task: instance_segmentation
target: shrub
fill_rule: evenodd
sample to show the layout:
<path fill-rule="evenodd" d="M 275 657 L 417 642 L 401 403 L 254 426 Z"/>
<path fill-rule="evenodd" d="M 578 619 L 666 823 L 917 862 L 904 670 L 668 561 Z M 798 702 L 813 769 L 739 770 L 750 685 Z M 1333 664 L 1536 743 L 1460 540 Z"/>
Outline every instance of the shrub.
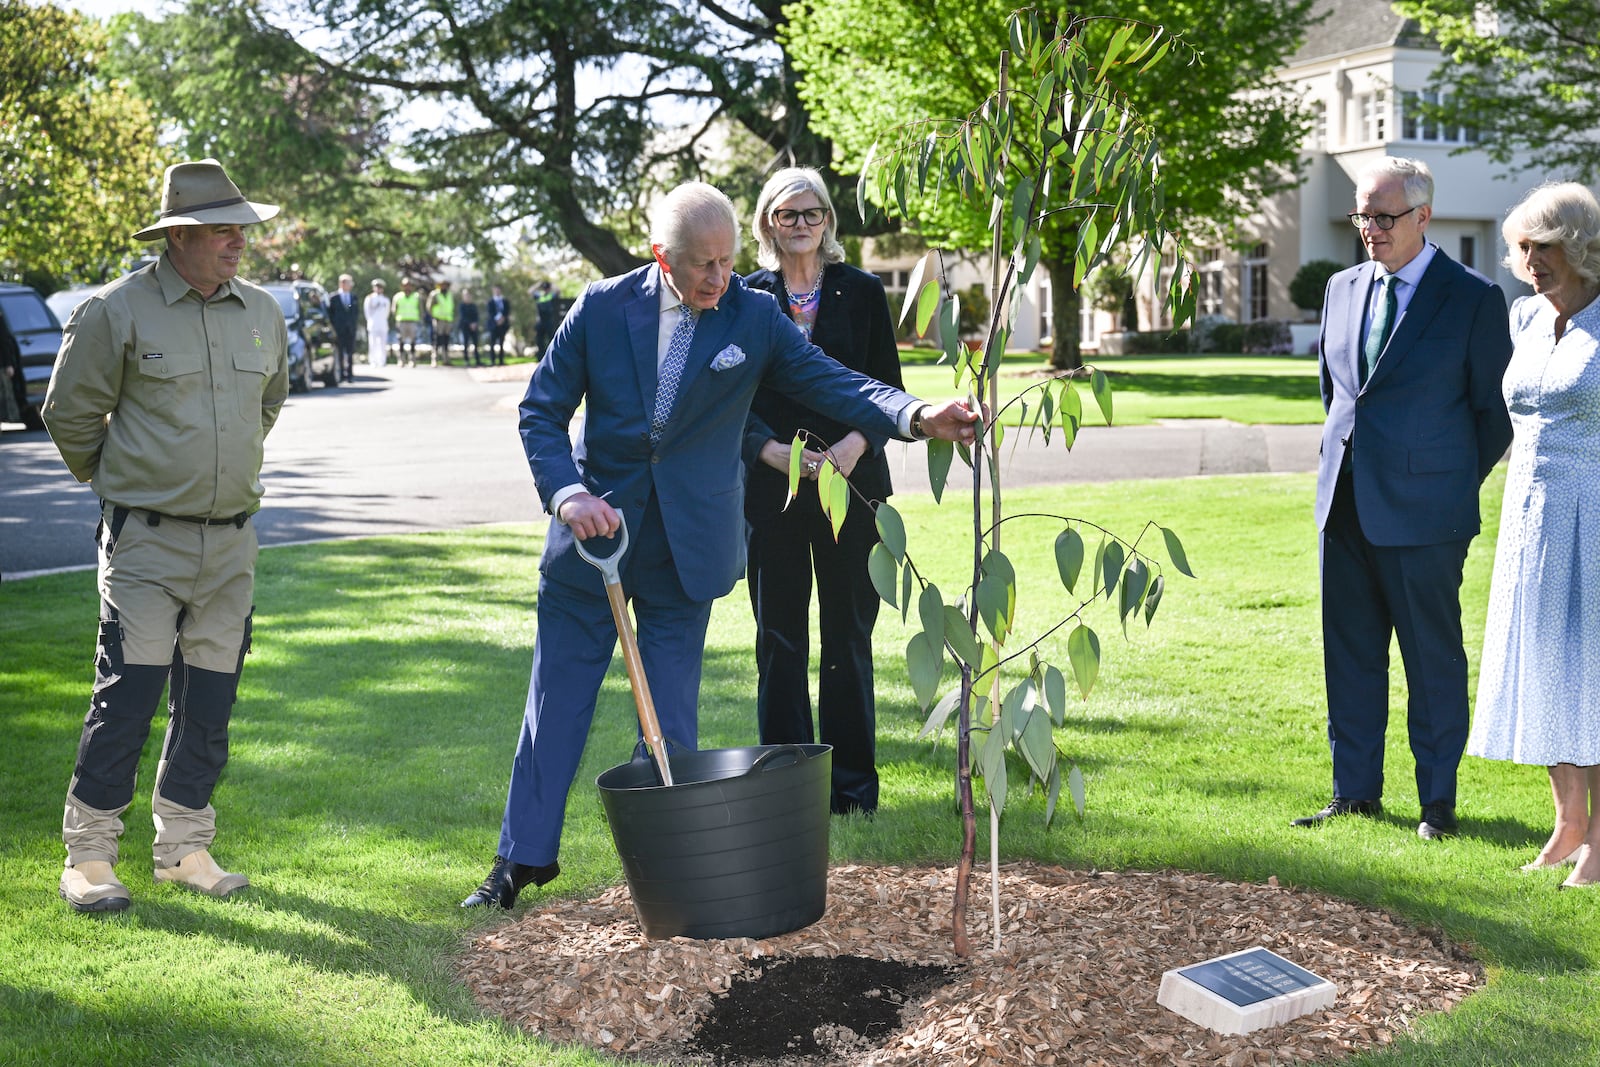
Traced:
<path fill-rule="evenodd" d="M 1253 354 L 1291 354 L 1293 350 L 1292 332 L 1289 324 L 1283 320 L 1265 319 L 1252 322 L 1243 327 L 1242 352 Z"/>
<path fill-rule="evenodd" d="M 1332 260 L 1318 259 L 1303 264 L 1290 282 L 1289 295 L 1294 305 L 1299 308 L 1314 311 L 1320 310 L 1323 302 L 1328 281 L 1332 275 L 1345 268 L 1342 264 Z"/>
<path fill-rule="evenodd" d="M 1187 352 L 1189 348 L 1189 330 L 1157 330 L 1134 332 L 1125 334 L 1125 353 L 1132 355 L 1162 354 Z"/>
<path fill-rule="evenodd" d="M 1192 327 L 1188 334 L 1188 343 L 1189 351 L 1198 353 L 1218 351 L 1213 335 L 1218 326 L 1231 325 L 1233 321 L 1222 314 L 1201 315 L 1194 319 Z"/>

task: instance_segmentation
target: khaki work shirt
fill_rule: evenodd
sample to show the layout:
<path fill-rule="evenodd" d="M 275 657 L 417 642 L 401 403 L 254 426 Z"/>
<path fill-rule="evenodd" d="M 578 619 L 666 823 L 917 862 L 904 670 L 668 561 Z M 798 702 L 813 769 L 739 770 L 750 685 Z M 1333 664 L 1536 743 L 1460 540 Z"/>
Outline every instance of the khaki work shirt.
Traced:
<path fill-rule="evenodd" d="M 163 255 L 157 263 L 109 284 L 77 308 L 66 326 L 41 416 L 71 473 L 109 503 L 171 515 L 220 518 L 256 511 L 260 505 L 264 437 L 274 424 L 288 393 L 287 336 L 284 315 L 272 295 L 236 277 L 206 300 L 188 284 Z"/>

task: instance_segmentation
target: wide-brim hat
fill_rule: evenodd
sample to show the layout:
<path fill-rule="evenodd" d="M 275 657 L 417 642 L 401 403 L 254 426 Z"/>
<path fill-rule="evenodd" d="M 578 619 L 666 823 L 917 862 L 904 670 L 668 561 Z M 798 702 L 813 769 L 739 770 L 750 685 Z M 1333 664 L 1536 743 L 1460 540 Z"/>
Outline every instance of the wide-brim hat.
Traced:
<path fill-rule="evenodd" d="M 161 214 L 157 221 L 132 235 L 134 240 L 147 241 L 161 237 L 164 231 L 174 226 L 232 224 L 245 225 L 266 221 L 278 215 L 279 206 L 247 201 L 216 159 L 180 163 L 168 167 L 164 173 Z"/>

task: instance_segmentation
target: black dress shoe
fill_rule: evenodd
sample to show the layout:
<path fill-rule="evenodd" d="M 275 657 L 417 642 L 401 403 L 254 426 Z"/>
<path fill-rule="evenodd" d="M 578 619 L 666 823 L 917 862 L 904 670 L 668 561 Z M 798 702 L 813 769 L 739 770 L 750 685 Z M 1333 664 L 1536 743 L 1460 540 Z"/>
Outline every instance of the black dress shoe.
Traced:
<path fill-rule="evenodd" d="M 560 870 L 558 862 L 542 866 L 530 866 L 510 861 L 498 855 L 486 879 L 474 892 L 461 902 L 460 907 L 467 908 L 497 904 L 504 909 L 511 909 L 520 891 L 530 883 L 540 887 L 559 875 Z"/>
<path fill-rule="evenodd" d="M 1458 821 L 1452 804 L 1441 802 L 1427 805 L 1422 808 L 1421 820 L 1417 829 L 1418 836 L 1425 840 L 1434 840 L 1446 837 L 1455 836 L 1458 830 Z"/>
<path fill-rule="evenodd" d="M 1314 815 L 1293 819 L 1290 825 L 1304 827 L 1317 826 L 1332 818 L 1349 815 L 1356 815 L 1370 817 L 1381 814 L 1381 801 L 1352 800 L 1336 796 L 1328 806 Z"/>

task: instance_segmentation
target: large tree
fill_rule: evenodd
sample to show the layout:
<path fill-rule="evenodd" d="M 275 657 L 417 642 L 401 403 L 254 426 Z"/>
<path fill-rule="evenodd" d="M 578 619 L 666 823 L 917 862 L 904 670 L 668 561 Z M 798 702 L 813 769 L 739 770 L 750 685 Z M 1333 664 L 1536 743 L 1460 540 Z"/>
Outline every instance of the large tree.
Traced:
<path fill-rule="evenodd" d="M 164 162 L 150 110 L 98 66 L 106 46 L 102 28 L 75 13 L 22 0 L 0 0 L 0 219 L 0 266 L 5 273 L 52 286 L 72 280 L 98 281 L 118 268 L 132 251 L 129 234 L 148 223 Z"/>
<path fill-rule="evenodd" d="M 189 126 L 189 143 L 238 151 L 264 143 L 294 150 L 260 160 L 265 182 L 315 165 L 332 186 L 404 190 L 422 214 L 439 213 L 478 239 L 515 224 L 535 242 L 571 248 L 606 274 L 643 263 L 643 206 L 653 192 L 689 176 L 714 176 L 737 195 L 758 183 L 764 168 L 794 160 L 828 167 L 830 147 L 812 135 L 774 31 L 783 19 L 780 0 L 684 3 L 673 0 L 434 0 L 397 7 L 389 0 L 196 0 L 174 26 L 139 25 L 126 58 L 144 70 L 140 81 Z M 355 223 L 363 222 L 360 202 L 349 210 Z"/>
<path fill-rule="evenodd" d="M 1495 162 L 1511 165 L 1524 153 L 1552 175 L 1588 183 L 1600 182 L 1600 5 L 1593 0 L 1400 0 L 1394 6 L 1436 39 L 1447 61 L 1434 74 L 1431 87 L 1440 94 L 1434 103 L 1424 102 L 1423 111 L 1432 120 L 1477 130 L 1478 142 L 1461 150 L 1485 151 Z"/>
<path fill-rule="evenodd" d="M 1225 237 L 1270 194 L 1299 182 L 1300 150 L 1310 122 L 1298 98 L 1273 77 L 1301 41 L 1310 9 L 1310 0 L 1242 0 L 1222 5 L 1200 0 L 1086 0 L 1072 8 L 1074 16 L 1110 15 L 1164 26 L 1200 51 L 1199 60 L 1109 76 L 1160 136 L 1168 203 L 1189 238 L 1213 234 Z M 816 129 L 833 140 L 841 168 L 860 168 L 873 143 L 891 127 L 928 115 L 964 116 L 994 90 L 997 79 L 987 42 L 1003 35 L 1010 0 L 820 0 L 789 8 L 790 21 L 781 38 L 804 78 L 800 90 Z M 1055 336 L 1052 363 L 1065 369 L 1082 366 L 1078 348 L 1079 295 L 1072 276 L 1079 234 L 1076 221 L 1065 217 L 1044 224 L 1042 262 L 1050 273 Z M 929 239 L 966 248 L 987 248 L 990 216 L 951 201 L 924 214 L 920 223 Z M 1110 34 L 1091 20 L 1084 32 Z"/>

